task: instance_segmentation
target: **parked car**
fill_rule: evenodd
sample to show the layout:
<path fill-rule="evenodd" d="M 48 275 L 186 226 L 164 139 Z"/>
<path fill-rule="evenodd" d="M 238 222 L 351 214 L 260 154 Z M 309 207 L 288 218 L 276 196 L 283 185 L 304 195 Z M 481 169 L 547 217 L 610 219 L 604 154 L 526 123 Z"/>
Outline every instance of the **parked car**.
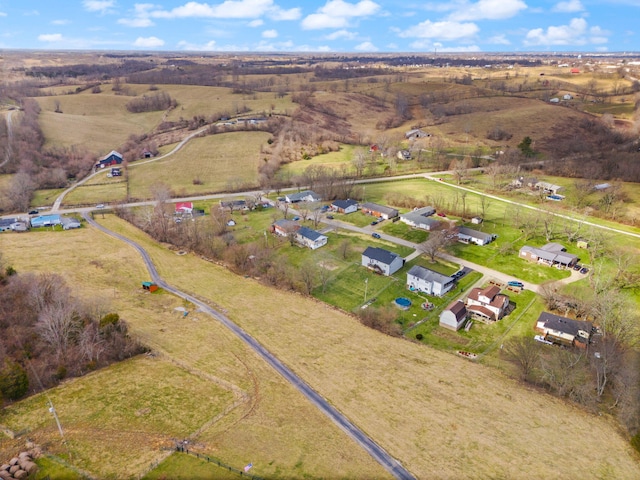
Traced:
<path fill-rule="evenodd" d="M 332 220 L 334 219 L 334 216 L 332 215 L 327 215 L 326 218 Z"/>
<path fill-rule="evenodd" d="M 375 232 L 373 234 L 372 232 L 372 237 L 378 239 L 382 238 L 381 237 L 380 234 L 379 234 Z"/>
<path fill-rule="evenodd" d="M 582 265 L 578 264 L 575 264 L 573 268 L 573 270 L 578 271 L 579 271 L 583 268 Z"/>
<path fill-rule="evenodd" d="M 437 216 L 443 217 L 447 217 L 445 216 L 447 215 L 441 212 L 439 212 L 438 211 Z"/>
<path fill-rule="evenodd" d="M 294 216 L 292 220 L 295 221 L 299 221 L 300 219 L 300 217 L 298 216 Z"/>
<path fill-rule="evenodd" d="M 376 220 L 375 220 L 371 222 L 372 227 L 373 225 L 377 225 L 379 222 Z"/>
<path fill-rule="evenodd" d="M 321 207 L 321 211 L 324 212 L 328 211 L 330 207 L 327 205 L 325 205 Z"/>
<path fill-rule="evenodd" d="M 580 269 L 580 273 L 585 274 L 587 274 L 589 271 L 590 270 L 586 267 L 584 267 Z"/>
<path fill-rule="evenodd" d="M 39 211 L 37 210 L 32 210 L 27 213 L 30 215 L 38 215 L 39 213 Z"/>
<path fill-rule="evenodd" d="M 98 209 L 104 209 L 105 207 L 105 205 L 101 203 L 102 204 L 97 204 L 96 207 Z"/>
<path fill-rule="evenodd" d="M 517 281 L 510 281 L 507 283 L 508 285 L 509 286 L 523 288 L 524 286 L 525 285 L 521 282 Z"/>

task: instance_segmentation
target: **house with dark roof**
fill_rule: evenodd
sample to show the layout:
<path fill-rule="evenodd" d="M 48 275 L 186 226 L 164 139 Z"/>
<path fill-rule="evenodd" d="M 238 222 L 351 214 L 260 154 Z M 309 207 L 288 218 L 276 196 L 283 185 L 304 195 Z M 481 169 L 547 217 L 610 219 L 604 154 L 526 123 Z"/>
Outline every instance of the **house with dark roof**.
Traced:
<path fill-rule="evenodd" d="M 118 152 L 113 150 L 104 157 L 98 160 L 99 161 L 95 164 L 95 168 L 106 168 L 104 167 L 120 164 L 123 162 L 123 156 Z"/>
<path fill-rule="evenodd" d="M 360 208 L 362 213 L 385 219 L 387 220 L 398 216 L 398 210 L 390 207 L 369 202 L 361 204 Z"/>
<path fill-rule="evenodd" d="M 12 230 L 11 227 L 12 224 L 18 221 L 18 219 L 16 218 L 0 218 L 0 232 L 8 231 Z"/>
<path fill-rule="evenodd" d="M 400 215 L 400 221 L 409 225 L 415 228 L 431 231 L 441 228 L 444 225 L 443 222 L 430 217 L 436 213 L 435 207 L 427 206 Z"/>
<path fill-rule="evenodd" d="M 406 285 L 409 289 L 425 293 L 428 295 L 442 296 L 453 288 L 455 284 L 455 279 L 451 277 L 432 270 L 415 264 L 407 273 Z"/>
<path fill-rule="evenodd" d="M 290 220 L 285 219 L 281 219 L 274 222 L 271 227 L 271 231 L 277 235 L 286 237 L 291 234 L 295 233 L 300 227 L 300 223 Z"/>
<path fill-rule="evenodd" d="M 490 285 L 484 288 L 473 288 L 470 292 L 466 300 L 466 306 L 468 311 L 474 318 L 487 323 L 495 322 L 504 316 L 509 305 L 509 297 L 500 293 L 500 288 L 494 285 Z"/>
<path fill-rule="evenodd" d="M 551 242 L 540 248 L 525 245 L 520 249 L 519 254 L 520 258 L 550 266 L 569 268 L 576 264 L 578 261 L 578 257 L 572 254 L 566 253 L 566 248 L 560 244 Z"/>
<path fill-rule="evenodd" d="M 241 210 L 246 208 L 247 204 L 246 200 L 240 199 L 233 199 L 235 200 L 221 201 L 220 202 L 220 207 L 223 209 L 227 209 L 231 211 L 236 210 Z"/>
<path fill-rule="evenodd" d="M 534 329 L 543 335 L 544 339 L 560 345 L 573 346 L 580 348 L 586 348 L 590 342 L 593 330 L 593 326 L 591 322 L 572 319 L 556 315 L 546 312 L 542 312 L 538 318 Z"/>
<path fill-rule="evenodd" d="M 445 328 L 456 331 L 462 328 L 468 317 L 468 313 L 464 303 L 460 300 L 456 300 L 440 313 L 439 321 L 439 325 Z"/>
<path fill-rule="evenodd" d="M 320 196 L 314 192 L 310 190 L 305 190 L 297 193 L 292 193 L 285 195 L 285 201 L 289 203 L 296 203 L 304 201 L 311 202 L 316 202 L 321 200 Z"/>
<path fill-rule="evenodd" d="M 402 149 L 404 150 L 399 150 L 397 154 L 397 158 L 401 160 L 405 160 L 406 161 L 411 160 L 411 152 L 408 150 L 406 150 Z"/>
<path fill-rule="evenodd" d="M 333 201 L 331 205 L 331 209 L 336 212 L 345 214 L 352 213 L 356 212 L 358 208 L 358 202 L 354 200 L 350 199 L 344 200 L 337 200 Z"/>
<path fill-rule="evenodd" d="M 313 250 L 321 247 L 327 244 L 328 240 L 328 237 L 314 230 L 307 227 L 302 226 L 297 229 L 296 235 L 296 242 Z"/>
<path fill-rule="evenodd" d="M 361 265 L 373 270 L 377 273 L 387 276 L 391 275 L 400 269 L 404 264 L 404 258 L 397 254 L 381 248 L 375 247 L 367 247 L 362 254 Z"/>
<path fill-rule="evenodd" d="M 494 235 L 474 230 L 467 227 L 459 227 L 457 234 L 458 240 L 463 243 L 473 243 L 480 246 L 486 245 L 495 239 Z"/>

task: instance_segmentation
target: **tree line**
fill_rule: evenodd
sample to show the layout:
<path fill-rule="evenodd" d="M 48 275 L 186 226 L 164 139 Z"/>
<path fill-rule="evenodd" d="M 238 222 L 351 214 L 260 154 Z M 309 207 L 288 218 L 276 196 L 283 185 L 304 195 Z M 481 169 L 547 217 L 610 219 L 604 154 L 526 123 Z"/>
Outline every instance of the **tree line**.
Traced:
<path fill-rule="evenodd" d="M 14 269 L 4 264 L 0 259 L 0 403 L 14 400 L 56 385 L 65 378 L 81 376 L 89 372 L 147 351 L 138 341 L 129 336 L 127 323 L 116 313 L 110 311 L 107 303 L 95 298 L 85 299 L 77 298 L 61 276 L 57 274 L 16 273 Z"/>

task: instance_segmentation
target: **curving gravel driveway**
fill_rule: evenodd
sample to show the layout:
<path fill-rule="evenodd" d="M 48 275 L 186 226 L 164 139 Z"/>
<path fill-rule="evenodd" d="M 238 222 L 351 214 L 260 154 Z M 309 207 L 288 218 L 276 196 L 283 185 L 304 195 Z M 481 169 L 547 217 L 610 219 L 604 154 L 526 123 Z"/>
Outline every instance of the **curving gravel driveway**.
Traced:
<path fill-rule="evenodd" d="M 84 212 L 83 217 L 90 225 L 105 233 L 122 241 L 135 248 L 142 257 L 152 279 L 157 285 L 179 297 L 183 298 L 196 305 L 205 313 L 217 320 L 230 330 L 244 342 L 270 365 L 348 435 L 361 446 L 377 461 L 396 478 L 402 480 L 412 480 L 416 478 L 381 447 L 356 426 L 319 394 L 256 340 L 223 314 L 194 297 L 166 283 L 159 274 L 149 255 L 142 246 L 124 236 L 110 230 L 94 221 L 88 212 Z"/>

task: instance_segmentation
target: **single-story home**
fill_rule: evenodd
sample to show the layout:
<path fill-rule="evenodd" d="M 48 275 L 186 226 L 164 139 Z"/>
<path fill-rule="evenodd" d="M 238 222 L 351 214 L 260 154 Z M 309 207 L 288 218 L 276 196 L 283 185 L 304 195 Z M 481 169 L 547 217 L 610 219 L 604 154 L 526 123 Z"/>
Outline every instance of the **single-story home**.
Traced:
<path fill-rule="evenodd" d="M 360 205 L 362 213 L 371 215 L 379 218 L 388 219 L 394 218 L 398 216 L 398 210 L 393 208 L 369 202 Z"/>
<path fill-rule="evenodd" d="M 460 300 L 456 300 L 440 313 L 439 325 L 445 328 L 456 331 L 461 329 L 468 317 L 468 313 L 464 303 Z"/>
<path fill-rule="evenodd" d="M 227 209 L 231 211 L 236 210 L 241 210 L 247 207 L 247 203 L 246 200 L 240 199 L 234 199 L 236 200 L 220 201 L 220 207 L 223 209 Z"/>
<path fill-rule="evenodd" d="M 361 264 L 366 267 L 386 276 L 390 276 L 404 266 L 404 258 L 397 254 L 381 248 L 375 247 L 367 247 L 362 254 Z"/>
<path fill-rule="evenodd" d="M 62 216 L 61 219 L 62 225 L 64 230 L 74 229 L 79 228 L 81 227 L 81 223 L 77 218 L 71 217 L 66 217 Z"/>
<path fill-rule="evenodd" d="M 429 137 L 431 135 L 430 134 L 420 129 L 414 129 L 407 131 L 405 134 L 405 138 L 408 139 L 413 139 Z"/>
<path fill-rule="evenodd" d="M 27 222 L 22 220 L 15 221 L 17 222 L 12 223 L 10 227 L 12 231 L 21 232 L 27 231 L 29 227 Z"/>
<path fill-rule="evenodd" d="M 591 322 L 571 319 L 546 312 L 542 312 L 539 316 L 535 326 L 535 330 L 543 334 L 545 340 L 561 345 L 574 346 L 581 348 L 586 348 L 590 341 L 593 330 L 593 326 Z"/>
<path fill-rule="evenodd" d="M 324 235 L 316 231 L 303 226 L 297 229 L 296 236 L 296 241 L 302 245 L 314 250 L 323 246 L 327 244 L 328 238 Z"/>
<path fill-rule="evenodd" d="M 559 244 L 551 242 L 540 248 L 525 245 L 520 249 L 519 254 L 521 258 L 550 266 L 564 267 L 567 268 L 571 267 L 578 262 L 578 257 L 572 254 L 566 253 L 566 248 Z"/>
<path fill-rule="evenodd" d="M 290 220 L 285 219 L 281 219 L 276 221 L 272 225 L 272 232 L 278 235 L 286 237 L 290 234 L 297 232 L 300 227 L 300 223 Z"/>
<path fill-rule="evenodd" d="M 61 216 L 58 214 L 51 214 L 47 215 L 43 215 L 30 218 L 31 227 L 34 228 L 51 226 L 58 225 L 62 224 Z"/>
<path fill-rule="evenodd" d="M 407 160 L 405 161 L 411 160 L 411 152 L 408 150 L 399 150 L 397 154 L 397 158 L 401 160 Z"/>
<path fill-rule="evenodd" d="M 506 310 L 509 305 L 509 297 L 500 293 L 500 287 L 493 285 L 489 285 L 483 289 L 481 288 L 473 288 L 470 292 L 466 300 L 466 306 L 469 313 L 475 318 L 479 319 L 484 322 L 493 322 L 502 318 L 505 314 Z"/>
<path fill-rule="evenodd" d="M 177 202 L 175 205 L 175 213 L 178 214 L 185 215 L 192 214 L 193 210 L 193 202 Z"/>
<path fill-rule="evenodd" d="M 563 187 L 558 185 L 555 185 L 551 183 L 547 182 L 541 182 L 543 181 L 536 183 L 535 188 L 538 190 L 542 190 L 544 193 L 556 195 L 559 191 L 563 189 Z"/>
<path fill-rule="evenodd" d="M 98 161 L 95 165 L 96 168 L 103 168 L 114 165 L 123 163 L 123 156 L 118 152 L 113 150 L 104 157 L 98 160 Z"/>
<path fill-rule="evenodd" d="M 459 227 L 457 235 L 460 242 L 467 243 L 473 243 L 481 246 L 485 245 L 489 243 L 495 239 L 494 235 L 474 230 L 467 227 Z"/>
<path fill-rule="evenodd" d="M 399 220 L 413 227 L 429 231 L 435 230 L 443 225 L 443 222 L 439 221 L 434 218 L 429 218 L 436 213 L 436 209 L 428 205 L 427 207 L 423 207 L 401 215 Z"/>
<path fill-rule="evenodd" d="M 408 288 L 425 293 L 429 295 L 442 296 L 453 288 L 455 283 L 455 279 L 451 277 L 432 270 L 415 264 L 407 273 L 407 278 L 406 282 Z"/>
<path fill-rule="evenodd" d="M 296 193 L 292 193 L 285 195 L 285 201 L 289 203 L 296 203 L 304 201 L 311 202 L 316 202 L 321 200 L 320 196 L 314 192 L 310 190 L 306 190 Z"/>
<path fill-rule="evenodd" d="M 562 98 L 564 99 L 562 100 L 568 101 L 573 99 L 573 96 L 571 94 L 567 93 L 568 94 L 564 94 Z"/>
<path fill-rule="evenodd" d="M 10 226 L 19 220 L 16 218 L 0 218 L 0 232 L 8 231 L 12 230 Z"/>
<path fill-rule="evenodd" d="M 356 212 L 358 208 L 358 202 L 354 200 L 350 199 L 344 200 L 336 200 L 332 202 L 331 207 L 332 210 L 341 213 L 345 214 L 352 213 Z"/>

